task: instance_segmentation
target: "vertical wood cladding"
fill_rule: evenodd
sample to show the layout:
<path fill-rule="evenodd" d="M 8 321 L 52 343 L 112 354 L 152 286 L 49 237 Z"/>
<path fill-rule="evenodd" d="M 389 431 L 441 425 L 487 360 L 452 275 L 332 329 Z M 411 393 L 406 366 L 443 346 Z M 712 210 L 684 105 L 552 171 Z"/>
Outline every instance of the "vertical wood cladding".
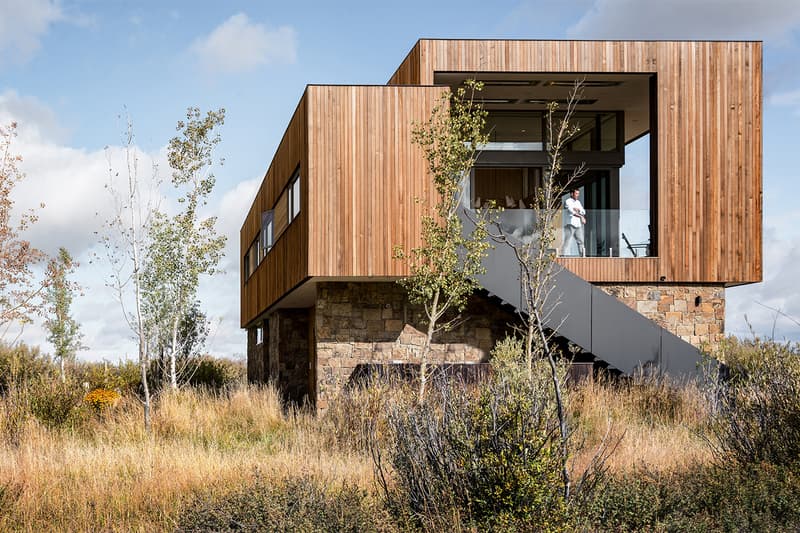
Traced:
<path fill-rule="evenodd" d="M 309 201 L 309 254 L 308 275 L 313 276 L 400 276 L 408 274 L 406 263 L 392 258 L 393 246 L 400 245 L 407 251 L 420 244 L 421 216 L 425 208 L 417 199 L 432 205 L 435 201 L 424 155 L 411 139 L 413 124 L 427 119 L 444 89 L 434 87 L 350 86 L 310 86 L 307 91 L 309 156 L 309 184 L 307 188 Z"/>
<path fill-rule="evenodd" d="M 419 40 L 392 78 L 392 82 L 432 84 L 436 71 L 479 72 L 563 72 L 656 73 L 657 137 L 658 168 L 657 173 L 658 258 L 640 264 L 641 259 L 561 261 L 572 270 L 589 281 L 657 281 L 662 276 L 670 282 L 719 282 L 731 284 L 761 281 L 762 275 L 762 46 L 760 42 L 547 41 L 480 41 Z"/>
<path fill-rule="evenodd" d="M 310 86 L 298 106 L 241 230 L 241 257 L 259 232 L 261 212 L 272 208 L 299 162 L 301 170 L 301 213 L 287 229 L 247 283 L 242 286 L 242 323 L 243 327 L 309 276 L 340 277 L 394 277 L 408 274 L 405 263 L 392 259 L 392 247 L 399 244 L 407 250 L 419 244 L 421 206 L 414 199 L 434 200 L 423 154 L 411 141 L 412 122 L 426 120 L 444 88 L 432 87 L 435 71 L 479 72 L 640 73 L 655 74 L 656 126 L 650 141 L 657 155 L 656 193 L 657 258 L 564 258 L 559 261 L 585 279 L 600 282 L 652 282 L 740 284 L 762 280 L 762 47 L 760 42 L 533 41 L 449 41 L 421 40 L 415 45 L 391 79 L 392 86 Z"/>
<path fill-rule="evenodd" d="M 275 242 L 273 247 L 248 280 L 241 279 L 241 326 L 245 326 L 272 304 L 307 277 L 308 267 L 308 203 L 306 194 L 301 194 L 301 210 L 298 216 Z M 249 246 L 259 234 L 262 213 L 273 208 L 299 163 L 301 174 L 301 189 L 305 189 L 305 184 L 308 180 L 306 96 L 304 95 L 297 107 L 250 209 L 240 232 L 240 265 Z M 240 266 L 240 278 L 244 275 Z"/>
<path fill-rule="evenodd" d="M 420 85 L 420 51 L 422 41 L 418 41 L 406 57 L 397 70 L 386 85 Z"/>

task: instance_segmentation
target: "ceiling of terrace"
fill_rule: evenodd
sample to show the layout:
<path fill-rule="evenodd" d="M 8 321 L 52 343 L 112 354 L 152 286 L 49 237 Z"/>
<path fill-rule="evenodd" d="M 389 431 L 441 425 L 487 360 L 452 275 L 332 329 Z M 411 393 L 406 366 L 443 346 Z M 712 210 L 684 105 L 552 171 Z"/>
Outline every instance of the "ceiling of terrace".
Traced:
<path fill-rule="evenodd" d="M 449 85 L 454 90 L 463 84 L 466 79 L 477 79 L 484 82 L 484 89 L 476 95 L 476 100 L 481 101 L 489 112 L 496 110 L 544 110 L 548 101 L 558 101 L 564 105 L 577 79 L 583 81 L 582 93 L 576 111 L 623 111 L 625 119 L 625 143 L 635 139 L 649 131 L 649 74 L 611 74 L 557 73 L 490 73 L 436 72 L 434 78 L 435 85 Z"/>

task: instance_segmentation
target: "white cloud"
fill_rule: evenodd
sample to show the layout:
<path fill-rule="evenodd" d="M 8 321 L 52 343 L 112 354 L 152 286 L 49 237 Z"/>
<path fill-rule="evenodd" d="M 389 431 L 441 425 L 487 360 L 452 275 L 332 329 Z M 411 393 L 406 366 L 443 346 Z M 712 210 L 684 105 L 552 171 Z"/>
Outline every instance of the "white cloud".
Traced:
<path fill-rule="evenodd" d="M 213 213 L 218 215 L 217 228 L 219 233 L 227 236 L 225 255 L 221 265 L 224 270 L 223 274 L 217 275 L 212 281 L 205 279 L 197 293 L 210 319 L 215 326 L 208 340 L 207 348 L 210 353 L 229 356 L 245 355 L 245 333 L 240 329 L 239 276 L 239 234 L 244 215 L 249 209 L 261 181 L 261 177 L 241 182 L 225 193 L 219 203 L 212 207 Z"/>
<path fill-rule="evenodd" d="M 22 169 L 27 175 L 14 191 L 15 211 L 46 204 L 39 212 L 39 220 L 23 236 L 52 256 L 60 246 L 65 246 L 80 263 L 75 279 L 83 286 L 84 296 L 75 299 L 73 310 L 85 336 L 84 343 L 90 348 L 79 354 L 80 358 L 92 360 L 136 358 L 136 346 L 131 332 L 125 321 L 116 293 L 105 285 L 110 271 L 96 232 L 112 212 L 112 202 L 106 186 L 110 181 L 109 167 L 120 174 L 112 179 L 123 180 L 127 179 L 125 151 L 123 146 L 110 146 L 105 150 L 88 151 L 67 146 L 49 134 L 60 128 L 56 116 L 38 100 L 8 91 L 0 96 L 0 123 L 19 122 L 18 135 L 12 146 L 14 152 L 23 155 Z M 218 216 L 217 231 L 227 236 L 226 256 L 220 266 L 225 272 L 213 278 L 202 277 L 198 295 L 205 311 L 214 325 L 206 347 L 211 354 L 229 356 L 245 354 L 245 335 L 239 327 L 239 233 L 243 215 L 251 204 L 261 177 L 239 182 L 229 190 L 215 193 L 203 216 Z M 168 173 L 164 147 L 150 154 L 134 147 L 132 153 L 138 160 L 138 175 L 146 182 L 151 176 L 154 163 Z M 44 329 L 38 323 L 26 327 L 21 337 L 23 341 L 40 346 L 45 351 L 49 350 Z M 155 198 L 167 212 L 174 207 L 174 201 L 159 194 Z M 173 195 L 170 185 L 162 189 Z M 41 266 L 36 275 L 43 275 Z"/>
<path fill-rule="evenodd" d="M 68 132 L 59 122 L 54 112 L 36 98 L 28 96 L 20 96 L 16 91 L 9 89 L 0 94 L 0 123 L 6 124 L 12 120 L 18 122 L 20 134 L 25 138 L 30 139 L 47 140 L 63 142 Z"/>
<path fill-rule="evenodd" d="M 794 114 L 800 116 L 800 89 L 797 90 L 775 93 L 768 98 L 768 104 L 783 107 L 787 107 L 792 108 Z"/>
<path fill-rule="evenodd" d="M 296 60 L 296 32 L 292 27 L 284 26 L 272 30 L 261 24 L 251 22 L 245 13 L 237 13 L 217 27 L 207 36 L 196 40 L 191 46 L 191 50 L 197 57 L 201 65 L 210 72 L 219 73 L 235 73 L 249 71 L 266 64 L 279 62 L 292 63 Z"/>
<path fill-rule="evenodd" d="M 763 0 L 757 3 L 750 0 L 666 0 L 656 1 L 634 0 L 596 0 L 590 10 L 575 24 L 567 30 L 569 37 L 601 39 L 768 39 L 785 40 L 800 24 L 800 3 L 795 0 Z"/>
<path fill-rule="evenodd" d="M 23 63 L 29 60 L 39 48 L 41 39 L 51 24 L 64 18 L 58 1 L 52 0 L 0 0 L 0 63 Z"/>
<path fill-rule="evenodd" d="M 800 321 L 800 285 L 797 281 L 798 267 L 800 263 L 800 237 L 787 232 L 787 224 L 800 218 L 800 211 L 796 211 L 788 215 L 783 223 L 780 219 L 771 219 L 764 232 L 764 262 L 763 267 L 764 281 L 760 283 L 727 289 L 726 332 L 742 337 L 750 337 L 750 326 L 758 336 L 767 337 L 774 335 L 777 340 L 789 339 L 800 342 L 800 328 L 795 323 L 771 310 L 776 309 Z"/>
<path fill-rule="evenodd" d="M 12 142 L 12 151 L 23 156 L 20 168 L 26 176 L 13 190 L 14 212 L 19 213 L 29 208 L 37 208 L 42 201 L 46 204 L 44 209 L 37 209 L 39 220 L 22 235 L 35 246 L 52 255 L 63 245 L 81 265 L 75 277 L 83 287 L 85 295 L 75 300 L 74 313 L 86 336 L 85 342 L 91 349 L 80 356 L 91 359 L 108 358 L 114 360 L 125 355 L 135 353 L 119 304 L 105 284 L 109 272 L 106 264 L 94 256 L 103 254 L 96 233 L 113 212 L 111 198 L 106 186 L 112 178 L 118 182 L 126 178 L 124 147 L 111 145 L 107 150 L 89 151 L 66 146 L 52 133 L 61 129 L 53 112 L 35 98 L 17 96 L 12 90 L 0 95 L 0 123 L 18 122 L 18 137 Z M 153 162 L 163 162 L 163 150 L 149 155 L 134 147 L 133 154 L 139 161 L 139 175 L 148 179 Z M 20 339 L 47 350 L 46 333 L 39 323 L 25 328 Z M 38 279 L 43 275 L 43 265 L 38 266 L 35 273 Z M 120 175 L 111 178 L 109 167 L 120 171 Z"/>
<path fill-rule="evenodd" d="M 15 187 L 13 197 L 17 212 L 32 208 L 37 210 L 39 221 L 27 230 L 25 237 L 48 254 L 55 254 L 60 246 L 65 246 L 75 257 L 86 253 L 98 240 L 96 232 L 101 224 L 112 215 L 112 205 L 107 187 L 110 179 L 109 168 L 122 171 L 125 167 L 125 150 L 119 146 L 111 146 L 104 150 L 89 151 L 66 146 L 52 137 L 52 133 L 61 129 L 52 112 L 36 100 L 28 98 L 4 99 L 5 95 L 0 95 L 0 123 L 18 122 L 18 136 L 12 146 L 13 151 L 23 157 L 20 168 L 27 177 Z M 132 154 L 138 161 L 139 178 L 150 179 L 154 165 L 164 167 L 166 163 L 163 150 L 150 155 L 134 147 Z M 27 106 L 3 105 L 9 102 L 13 104 L 19 101 L 25 102 Z M 126 176 L 122 173 L 114 179 L 118 182 Z M 44 209 L 36 209 L 42 203 L 46 204 Z"/>

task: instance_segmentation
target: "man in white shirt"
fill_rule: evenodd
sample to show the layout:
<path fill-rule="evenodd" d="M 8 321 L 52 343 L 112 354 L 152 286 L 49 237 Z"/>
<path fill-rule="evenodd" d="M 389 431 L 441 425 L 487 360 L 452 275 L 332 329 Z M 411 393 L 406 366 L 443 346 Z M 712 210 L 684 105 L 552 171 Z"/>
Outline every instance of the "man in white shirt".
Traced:
<path fill-rule="evenodd" d="M 579 189 L 573 189 L 570 193 L 570 197 L 565 201 L 566 219 L 567 222 L 564 227 L 564 240 L 562 250 L 562 256 L 566 254 L 571 249 L 573 238 L 577 244 L 579 256 L 585 257 L 584 240 L 584 226 L 586 222 L 586 212 L 578 198 L 580 193 Z"/>

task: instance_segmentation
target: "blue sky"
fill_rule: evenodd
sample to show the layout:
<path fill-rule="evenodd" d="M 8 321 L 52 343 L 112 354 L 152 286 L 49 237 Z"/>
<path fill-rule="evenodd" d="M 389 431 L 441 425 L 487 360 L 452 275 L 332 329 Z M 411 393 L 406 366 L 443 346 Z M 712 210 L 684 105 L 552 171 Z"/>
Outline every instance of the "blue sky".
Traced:
<path fill-rule="evenodd" d="M 418 38 L 751 39 L 764 40 L 764 283 L 728 289 L 727 332 L 746 336 L 745 314 L 756 333 L 800 341 L 800 327 L 763 304 L 800 320 L 800 209 L 795 188 L 797 136 L 800 121 L 800 2 L 787 0 L 620 0 L 453 2 L 408 1 L 401 4 L 374 2 L 161 2 L 0 0 L 0 123 L 19 122 L 16 150 L 23 155 L 27 177 L 15 196 L 20 207 L 47 203 L 28 238 L 50 254 L 65 244 L 79 260 L 84 294 L 75 304 L 75 314 L 86 333 L 84 359 L 116 359 L 136 353 L 114 294 L 102 284 L 108 269 L 91 254 L 98 252 L 94 232 L 108 212 L 108 196 L 104 189 L 109 163 L 121 167 L 120 148 L 125 113 L 131 116 L 142 170 L 155 161 L 167 177 L 164 149 L 187 106 L 228 109 L 218 153 L 227 163 L 216 171 L 218 182 L 206 214 L 219 216 L 219 228 L 230 238 L 224 275 L 201 285 L 204 307 L 215 321 L 209 349 L 218 355 L 243 355 L 245 338 L 238 326 L 238 229 L 306 83 L 383 84 Z M 40 325 L 28 326 L 20 338 L 48 349 Z"/>

